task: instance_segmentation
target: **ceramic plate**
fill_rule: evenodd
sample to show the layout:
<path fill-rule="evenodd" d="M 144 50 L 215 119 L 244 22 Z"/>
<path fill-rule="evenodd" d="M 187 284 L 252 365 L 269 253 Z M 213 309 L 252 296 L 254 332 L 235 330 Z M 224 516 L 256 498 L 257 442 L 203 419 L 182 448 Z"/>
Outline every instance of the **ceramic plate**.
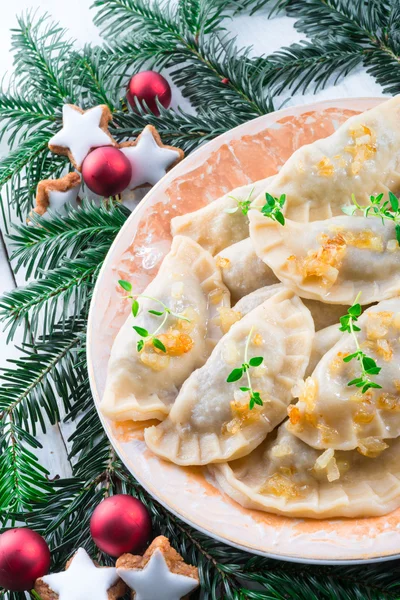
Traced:
<path fill-rule="evenodd" d="M 246 123 L 207 143 L 183 161 L 152 188 L 130 217 L 112 245 L 98 279 L 91 307 L 88 328 L 88 354 L 90 381 L 95 402 L 98 406 L 104 390 L 108 360 L 113 340 L 130 310 L 129 301 L 123 299 L 116 280 L 120 278 L 132 281 L 136 293 L 140 293 L 154 276 L 170 246 L 170 221 L 172 217 L 197 209 L 236 187 L 274 174 L 297 148 L 332 133 L 347 117 L 377 105 L 382 99 L 363 98 L 332 101 L 281 110 Z M 248 551 L 272 557 L 303 562 L 363 562 L 395 558 L 400 555 L 400 509 L 380 518 L 320 520 L 296 519 L 245 509 L 219 491 L 205 476 L 201 468 L 182 468 L 163 461 L 152 454 L 143 443 L 143 425 L 130 422 L 113 424 L 100 415 L 105 429 L 115 449 L 127 467 L 146 489 L 168 509 L 196 528 L 219 540 Z"/>

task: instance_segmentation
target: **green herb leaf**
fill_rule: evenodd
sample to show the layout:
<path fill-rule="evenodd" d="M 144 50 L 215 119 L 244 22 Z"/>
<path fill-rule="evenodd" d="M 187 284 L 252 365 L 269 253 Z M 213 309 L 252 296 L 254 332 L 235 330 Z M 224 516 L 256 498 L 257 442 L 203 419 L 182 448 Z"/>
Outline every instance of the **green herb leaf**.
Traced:
<path fill-rule="evenodd" d="M 399 208 L 399 202 L 397 197 L 390 191 L 389 192 L 389 200 L 391 207 L 394 212 L 398 212 Z"/>
<path fill-rule="evenodd" d="M 160 311 L 152 310 L 148 310 L 148 313 L 152 314 L 156 316 L 162 316 L 164 313 Z"/>
<path fill-rule="evenodd" d="M 252 398 L 255 404 L 262 406 L 263 404 L 263 402 L 259 393 L 258 392 L 254 392 L 252 396 Z"/>
<path fill-rule="evenodd" d="M 144 345 L 144 341 L 143 340 L 139 340 L 137 343 L 137 351 L 139 352 L 143 349 Z"/>
<path fill-rule="evenodd" d="M 265 216 L 270 218 L 278 222 L 283 226 L 285 225 L 285 218 L 281 209 L 282 209 L 285 203 L 286 199 L 286 195 L 282 194 L 279 199 L 275 197 L 268 193 L 266 193 L 265 196 L 266 202 L 262 208 L 261 206 L 261 213 Z"/>
<path fill-rule="evenodd" d="M 353 216 L 356 212 L 358 210 L 356 206 L 352 205 L 350 206 L 342 206 L 341 209 L 343 213 L 349 216 Z"/>
<path fill-rule="evenodd" d="M 134 317 L 136 317 L 139 311 L 139 302 L 135 299 L 133 299 L 132 306 L 132 313 Z"/>
<path fill-rule="evenodd" d="M 132 284 L 129 282 L 125 280 L 118 280 L 119 285 L 126 291 L 128 291 L 128 292 L 132 290 Z"/>
<path fill-rule="evenodd" d="M 251 391 L 250 390 L 250 388 L 246 387 L 240 387 L 239 389 L 243 392 Z"/>
<path fill-rule="evenodd" d="M 133 329 L 142 337 L 148 337 L 149 334 L 147 330 L 146 329 L 139 326 L 133 326 Z"/>
<path fill-rule="evenodd" d="M 361 360 L 364 368 L 366 370 L 373 368 L 377 368 L 375 367 L 377 366 L 375 360 L 369 357 L 364 355 Z"/>
<path fill-rule="evenodd" d="M 397 241 L 400 247 L 400 224 L 396 224 L 395 228 L 396 238 Z"/>
<path fill-rule="evenodd" d="M 268 193 L 265 194 L 267 204 L 271 207 L 273 208 L 275 205 L 275 198 L 271 195 Z"/>
<path fill-rule="evenodd" d="M 243 368 L 236 368 L 230 373 L 226 381 L 229 383 L 232 382 L 238 381 L 243 375 Z"/>
<path fill-rule="evenodd" d="M 360 353 L 358 352 L 357 352 L 350 355 L 346 356 L 343 358 L 343 362 L 347 363 L 351 361 L 353 359 L 358 357 Z"/>
<path fill-rule="evenodd" d="M 164 344 L 157 338 L 153 338 L 152 342 L 153 346 L 157 348 L 163 352 L 166 353 L 166 348 Z"/>
<path fill-rule="evenodd" d="M 264 360 L 263 357 L 254 357 L 249 360 L 249 365 L 252 367 L 257 367 L 262 364 L 263 360 Z"/>
<path fill-rule="evenodd" d="M 362 311 L 361 305 L 358 303 L 356 304 L 355 304 L 348 309 L 348 314 L 352 317 L 358 317 L 361 315 Z"/>

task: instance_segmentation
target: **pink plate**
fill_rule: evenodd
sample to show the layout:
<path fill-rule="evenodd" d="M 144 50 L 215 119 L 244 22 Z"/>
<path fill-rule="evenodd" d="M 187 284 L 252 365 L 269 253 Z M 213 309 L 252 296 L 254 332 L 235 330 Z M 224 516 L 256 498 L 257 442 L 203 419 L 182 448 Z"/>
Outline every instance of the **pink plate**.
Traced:
<path fill-rule="evenodd" d="M 364 98 L 339 100 L 298 107 L 292 107 L 266 115 L 242 125 L 206 144 L 183 161 L 154 186 L 132 214 L 112 245 L 99 276 L 91 307 L 88 328 L 88 357 L 90 380 L 94 399 L 98 407 L 104 390 L 108 360 L 113 340 L 130 309 L 128 301 L 123 299 L 116 282 L 119 278 L 130 279 L 137 293 L 141 292 L 156 273 L 171 243 L 169 224 L 173 216 L 193 211 L 236 187 L 274 174 L 295 150 L 306 143 L 328 135 L 349 116 L 377 105 L 382 99 Z M 266 556 L 302 562 L 342 563 L 347 562 L 367 562 L 400 557 L 400 509 L 386 516 L 376 518 L 320 520 L 296 519 L 245 509 L 223 494 L 206 479 L 201 468 L 183 468 L 167 463 L 153 455 L 143 443 L 143 424 L 128 423 L 114 424 L 100 415 L 105 429 L 115 449 L 127 467 L 146 489 L 169 510 L 199 530 L 236 547 Z"/>

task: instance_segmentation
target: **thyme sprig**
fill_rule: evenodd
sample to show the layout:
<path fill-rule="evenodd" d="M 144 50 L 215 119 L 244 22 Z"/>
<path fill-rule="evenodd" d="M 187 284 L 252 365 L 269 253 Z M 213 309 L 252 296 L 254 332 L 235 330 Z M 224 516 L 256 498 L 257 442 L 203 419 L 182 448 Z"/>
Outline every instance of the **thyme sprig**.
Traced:
<path fill-rule="evenodd" d="M 261 208 L 256 206 L 252 207 L 252 202 L 251 197 L 254 191 L 254 186 L 245 200 L 239 200 L 233 196 L 228 196 L 237 202 L 237 206 L 235 207 L 225 209 L 224 212 L 230 214 L 234 214 L 240 209 L 245 217 L 251 208 L 260 210 L 264 216 L 276 221 L 283 226 L 285 225 L 285 219 L 282 210 L 286 200 L 286 195 L 282 193 L 279 198 L 273 196 L 267 192 L 265 195 L 265 203 Z"/>
<path fill-rule="evenodd" d="M 256 357 L 248 358 L 248 350 L 250 341 L 254 328 L 251 329 L 246 342 L 244 357 L 244 362 L 239 368 L 235 368 L 229 375 L 226 381 L 229 383 L 239 381 L 245 373 L 247 377 L 248 386 L 239 387 L 242 392 L 250 392 L 249 408 L 253 409 L 255 404 L 262 406 L 263 402 L 259 392 L 253 390 L 250 374 L 250 368 L 260 366 L 264 360 L 263 357 Z"/>
<path fill-rule="evenodd" d="M 229 198 L 235 200 L 233 201 L 237 202 L 237 206 L 235 207 L 225 209 L 225 212 L 229 214 L 233 214 L 235 213 L 240 209 L 245 216 L 247 215 L 251 207 L 252 200 L 251 199 L 252 195 L 254 191 L 254 187 L 253 187 L 245 200 L 240 200 L 233 196 L 232 195 L 228 196 Z"/>
<path fill-rule="evenodd" d="M 275 197 L 268 193 L 265 194 L 266 201 L 262 208 L 261 207 L 261 212 L 264 216 L 276 221 L 283 226 L 285 225 L 285 218 L 283 214 L 282 209 L 286 201 L 286 194 L 282 194 L 279 198 Z"/>
<path fill-rule="evenodd" d="M 351 334 L 354 340 L 356 348 L 356 352 L 346 356 L 342 359 L 346 364 L 355 359 L 359 361 L 361 369 L 361 376 L 350 381 L 347 385 L 361 388 L 362 394 L 372 388 L 381 389 L 382 386 L 373 381 L 370 376 L 380 374 L 381 368 L 376 363 L 374 359 L 366 355 L 360 346 L 356 332 L 361 331 L 360 327 L 356 325 L 358 319 L 362 313 L 362 308 L 358 301 L 361 294 L 358 294 L 353 305 L 348 309 L 347 314 L 340 318 L 340 331 L 347 332 Z"/>
<path fill-rule="evenodd" d="M 135 318 L 138 315 L 140 310 L 139 298 L 145 298 L 153 301 L 159 304 L 164 309 L 159 311 L 151 309 L 146 312 L 157 317 L 163 317 L 162 321 L 158 327 L 151 333 L 146 329 L 139 326 L 133 325 L 133 329 L 143 338 L 137 342 L 137 351 L 140 352 L 147 341 L 151 341 L 152 345 L 164 353 L 167 351 L 165 346 L 161 340 L 157 336 L 164 326 L 169 316 L 189 322 L 191 320 L 180 314 L 173 311 L 159 299 L 144 294 L 134 295 L 130 294 L 126 297 L 132 299 L 132 313 Z M 125 280 L 119 280 L 118 283 L 125 291 L 130 292 L 132 291 L 132 284 Z"/>
<path fill-rule="evenodd" d="M 349 216 L 353 216 L 360 210 L 365 218 L 371 216 L 381 218 L 383 225 L 387 219 L 395 223 L 395 230 L 397 242 L 400 244 L 400 208 L 398 199 L 390 190 L 388 194 L 389 199 L 385 201 L 383 199 L 385 194 L 382 193 L 376 196 L 370 196 L 370 205 L 366 206 L 359 205 L 353 193 L 351 197 L 353 205 L 342 207 L 342 211 Z"/>

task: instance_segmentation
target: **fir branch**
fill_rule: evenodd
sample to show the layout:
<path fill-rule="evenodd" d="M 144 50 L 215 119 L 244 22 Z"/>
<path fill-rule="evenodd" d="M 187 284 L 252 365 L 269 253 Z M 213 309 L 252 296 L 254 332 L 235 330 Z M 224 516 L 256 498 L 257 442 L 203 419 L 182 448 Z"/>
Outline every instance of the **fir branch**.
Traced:
<path fill-rule="evenodd" d="M 129 108 L 114 113 L 114 122 L 116 127 L 111 129 L 113 134 L 120 140 L 139 134 L 147 124 L 156 126 L 164 143 L 179 147 L 189 154 L 201 144 L 212 139 L 239 124 L 234 113 L 225 113 L 223 120 L 217 112 L 199 110 L 196 115 L 190 115 L 179 108 L 175 111 L 163 108 L 159 103 L 160 117 L 155 116 L 151 113 L 146 113 L 143 108 L 138 106 L 135 112 Z"/>
<path fill-rule="evenodd" d="M 12 233 L 8 236 L 13 251 L 11 259 L 15 264 L 14 269 L 17 273 L 23 266 L 26 270 L 25 275 L 27 279 L 31 277 L 43 277 L 45 270 L 52 270 L 66 258 L 70 260 L 76 258 L 82 250 L 90 246 L 96 247 L 112 242 L 130 214 L 129 210 L 123 205 L 110 202 L 97 206 L 94 202 L 84 199 L 81 208 L 77 209 L 66 207 L 66 213 L 62 215 L 49 211 L 48 218 L 44 219 L 32 213 L 31 219 L 35 226 L 22 224 L 14 226 Z"/>
<path fill-rule="evenodd" d="M 92 47 L 87 44 L 81 52 L 75 52 L 71 54 L 70 59 L 71 68 L 73 68 L 75 80 L 74 85 L 75 89 L 79 89 L 82 101 L 87 106 L 92 106 L 98 104 L 104 104 L 108 106 L 112 112 L 119 106 L 119 98 L 121 82 L 127 75 L 128 70 L 131 66 L 133 56 L 126 63 L 124 68 L 122 68 L 122 61 L 116 60 L 118 55 L 107 50 L 102 47 Z"/>
<path fill-rule="evenodd" d="M 179 0 L 178 5 L 178 13 L 181 26 L 193 35 L 196 40 L 200 35 L 215 33 L 223 29 L 222 23 L 229 15 L 225 1 L 216 0 L 212 2 L 208 0 Z"/>
<path fill-rule="evenodd" d="M 17 148 L 8 154 L 5 158 L 0 161 L 0 189 L 9 181 L 16 176 L 36 158 L 45 151 L 47 151 L 47 147 L 51 134 L 39 130 L 36 134 L 19 144 Z"/>
<path fill-rule="evenodd" d="M 269 69 L 267 63 L 257 62 L 249 58 L 251 48 L 237 48 L 235 38 L 211 36 L 208 40 L 201 35 L 197 47 L 192 56 L 187 58 L 187 64 L 179 66 L 171 72 L 172 79 L 181 90 L 182 94 L 189 99 L 195 108 L 200 108 L 206 104 L 207 110 L 234 113 L 238 123 L 251 119 L 274 110 L 272 101 L 266 90 L 265 72 Z M 168 64 L 172 65 L 174 61 L 171 59 Z"/>
<path fill-rule="evenodd" d="M 74 102 L 75 96 L 71 79 L 71 73 L 67 63 L 74 43 L 65 40 L 65 31 L 56 23 L 50 21 L 48 13 L 35 20 L 35 13 L 27 12 L 24 16 L 18 18 L 19 29 L 13 30 L 12 39 L 12 50 L 14 54 L 14 68 L 16 73 L 30 73 L 24 80 L 19 79 L 23 92 L 38 95 L 44 105 L 59 106 L 65 101 Z"/>
<path fill-rule="evenodd" d="M 27 97 L 19 93 L 13 93 L 12 86 L 6 90 L 0 91 L 0 141 L 7 133 L 7 144 L 12 148 L 16 141 L 24 140 L 27 136 L 31 136 L 46 123 L 51 124 L 56 121 L 56 117 L 50 109 L 44 106 L 34 98 Z"/>
<path fill-rule="evenodd" d="M 35 450 L 42 446 L 21 427 L 15 424 L 11 413 L 6 420 L 3 416 L 0 420 L 0 525 L 5 525 L 11 517 L 13 523 L 12 514 L 19 514 L 31 510 L 33 504 L 44 500 L 52 490 L 48 478 L 49 472 L 41 466 L 36 456 L 26 447 L 27 443 Z"/>
<path fill-rule="evenodd" d="M 60 420 L 59 397 L 63 400 L 64 410 L 70 410 L 82 377 L 81 369 L 75 366 L 76 350 L 81 342 L 80 332 L 85 326 L 85 320 L 68 324 L 68 331 L 57 325 L 50 336 L 40 341 L 36 347 L 26 343 L 22 349 L 21 359 L 9 361 L 13 367 L 1 370 L 0 379 L 3 383 L 0 395 L 0 520 L 22 521 L 24 511 L 30 511 L 36 502 L 48 502 L 48 494 L 52 494 L 53 490 L 48 478 L 48 472 L 40 464 L 37 458 L 28 448 L 37 449 L 42 446 L 35 438 L 38 422 L 43 431 L 46 431 L 45 414 L 52 425 Z"/>
<path fill-rule="evenodd" d="M 8 361 L 13 366 L 0 370 L 0 381 L 3 382 L 0 399 L 0 419 L 5 420 L 12 414 L 14 423 L 35 435 L 37 422 L 41 428 L 44 433 L 46 428 L 42 412 L 44 411 L 52 424 L 58 423 L 60 416 L 60 410 L 57 399 L 61 396 L 65 410 L 71 410 L 70 396 L 75 397 L 75 392 L 81 376 L 80 370 L 72 367 L 76 357 L 76 350 L 81 343 L 80 334 L 86 325 L 84 320 L 74 319 L 65 324 L 59 324 L 55 325 L 50 335 L 38 341 L 35 346 L 27 343 L 21 347 L 21 358 Z"/>
<path fill-rule="evenodd" d="M 328 31 L 331 40 L 336 40 L 339 45 L 346 44 L 357 45 L 369 73 L 375 77 L 387 93 L 397 93 L 400 89 L 400 49 L 399 24 L 400 8 L 397 3 L 390 0 L 355 0 L 351 2 L 344 0 L 277 0 L 275 7 L 284 8 L 289 16 L 296 18 L 296 28 L 313 39 L 311 44 L 322 45 Z M 347 73 L 359 63 L 355 60 L 349 66 Z M 343 64 L 339 64 L 339 69 L 343 68 Z"/>
<path fill-rule="evenodd" d="M 267 57 L 268 67 L 265 73 L 265 83 L 272 87 L 274 94 L 280 94 L 286 90 L 291 90 L 292 94 L 300 92 L 304 93 L 311 87 L 315 92 L 327 85 L 331 77 L 333 77 L 333 84 L 336 85 L 340 79 L 344 77 L 361 64 L 364 58 L 364 51 L 358 44 L 344 40 L 336 40 L 325 36 L 324 40 L 316 39 L 311 42 L 306 41 L 286 47 Z"/>
<path fill-rule="evenodd" d="M 379 30 L 387 25 L 390 12 L 390 0 L 369 1 L 363 0 L 354 0 L 350 3 L 346 0 L 288 0 L 284 6 L 288 15 L 296 18 L 296 29 L 312 38 L 325 35 L 327 31 L 339 39 L 348 39 L 367 46 Z"/>
<path fill-rule="evenodd" d="M 122 53 L 120 40 L 121 34 L 128 43 L 125 47 L 126 52 L 131 53 L 130 38 L 135 37 L 133 53 L 137 56 L 138 46 L 145 46 L 140 57 L 142 61 L 153 55 L 153 66 L 180 66 L 172 74 L 174 80 L 181 88 L 183 95 L 188 97 L 196 108 L 203 106 L 206 101 L 211 110 L 219 109 L 230 112 L 228 107 L 234 106 L 242 115 L 243 120 L 264 114 L 272 109 L 269 99 L 265 100 L 263 90 L 254 70 L 254 63 L 248 60 L 248 49 L 239 53 L 234 40 L 224 36 L 222 40 L 215 35 L 215 29 L 221 30 L 220 22 L 215 16 L 215 8 L 212 2 L 202 2 L 204 8 L 200 24 L 190 21 L 190 9 L 174 11 L 171 4 L 157 2 L 149 3 L 142 0 L 96 0 L 94 6 L 99 9 L 95 19 L 96 24 L 103 27 L 103 33 L 118 40 L 119 57 Z M 208 36 L 210 19 L 212 24 L 213 36 Z M 157 54 L 154 55 L 155 44 L 159 45 Z M 215 101 L 210 107 L 210 96 Z M 197 31 L 193 35 L 193 27 Z M 150 46 L 146 45 L 150 39 Z"/>
<path fill-rule="evenodd" d="M 75 317 L 80 314 L 88 302 L 95 280 L 110 246 L 109 241 L 101 246 L 86 250 L 77 258 L 73 260 L 66 260 L 62 266 L 46 272 L 46 276 L 30 283 L 25 287 L 20 287 L 4 294 L 0 299 L 0 321 L 5 323 L 5 330 L 9 328 L 8 341 L 13 338 L 18 327 L 28 319 L 30 323 L 30 332 L 35 340 L 39 332 L 44 336 L 51 332 L 54 325 L 59 319 L 63 325 L 71 316 Z"/>

